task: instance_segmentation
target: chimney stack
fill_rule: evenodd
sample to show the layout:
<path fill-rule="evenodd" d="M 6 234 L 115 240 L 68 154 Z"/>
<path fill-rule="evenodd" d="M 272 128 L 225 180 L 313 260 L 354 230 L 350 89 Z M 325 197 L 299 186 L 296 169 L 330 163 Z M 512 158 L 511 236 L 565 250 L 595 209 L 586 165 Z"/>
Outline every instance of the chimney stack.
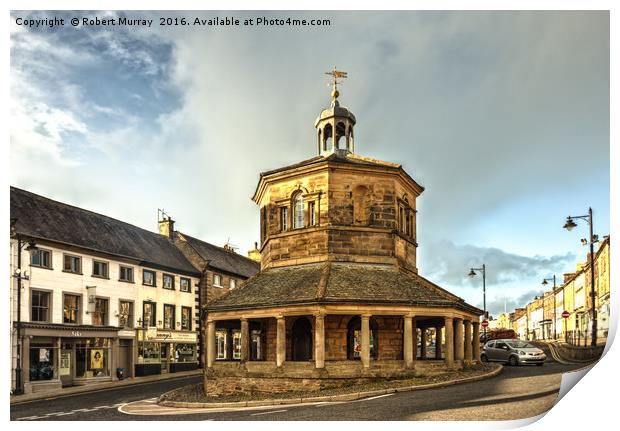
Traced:
<path fill-rule="evenodd" d="M 164 215 L 161 220 L 158 221 L 159 229 L 159 233 L 164 236 L 169 237 L 167 238 L 173 239 L 174 235 L 174 220 L 170 219 L 172 218 Z"/>

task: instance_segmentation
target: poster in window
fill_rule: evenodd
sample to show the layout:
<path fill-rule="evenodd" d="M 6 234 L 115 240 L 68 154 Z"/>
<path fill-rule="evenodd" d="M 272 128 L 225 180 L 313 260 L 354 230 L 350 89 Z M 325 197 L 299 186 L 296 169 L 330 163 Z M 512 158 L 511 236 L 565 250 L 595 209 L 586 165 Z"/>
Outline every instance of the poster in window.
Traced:
<path fill-rule="evenodd" d="M 40 348 L 39 351 L 39 362 L 49 362 L 50 360 L 50 354 L 49 349 L 45 348 Z"/>
<path fill-rule="evenodd" d="M 91 369 L 102 369 L 103 367 L 103 350 L 101 349 L 94 349 L 92 350 L 91 351 Z"/>

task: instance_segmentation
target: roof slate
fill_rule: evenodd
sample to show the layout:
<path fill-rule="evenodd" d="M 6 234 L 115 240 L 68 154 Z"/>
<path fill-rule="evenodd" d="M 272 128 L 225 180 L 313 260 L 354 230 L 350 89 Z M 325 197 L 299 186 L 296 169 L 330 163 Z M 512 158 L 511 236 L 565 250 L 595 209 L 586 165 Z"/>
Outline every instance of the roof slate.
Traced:
<path fill-rule="evenodd" d="M 481 315 L 482 311 L 466 303 L 461 299 L 418 275 L 403 272 L 393 267 L 377 265 L 345 263 L 323 263 L 270 269 L 258 273 L 239 288 L 216 300 L 207 308 L 212 311 L 270 307 L 303 303 L 379 303 L 406 304 L 435 307 L 454 307 Z"/>
<path fill-rule="evenodd" d="M 192 237 L 184 233 L 180 233 L 183 238 L 190 244 L 203 259 L 209 261 L 209 266 L 229 273 L 240 275 L 247 278 L 251 277 L 260 271 L 260 264 L 244 256 L 226 250 L 222 248 L 198 239 Z"/>
<path fill-rule="evenodd" d="M 200 272 L 189 262 L 169 238 L 116 219 L 66 204 L 11 186 L 10 193 L 10 217 L 16 219 L 14 227 L 16 232 L 27 236 L 75 246 L 91 250 L 139 260 L 145 266 L 163 267 L 200 277 Z"/>

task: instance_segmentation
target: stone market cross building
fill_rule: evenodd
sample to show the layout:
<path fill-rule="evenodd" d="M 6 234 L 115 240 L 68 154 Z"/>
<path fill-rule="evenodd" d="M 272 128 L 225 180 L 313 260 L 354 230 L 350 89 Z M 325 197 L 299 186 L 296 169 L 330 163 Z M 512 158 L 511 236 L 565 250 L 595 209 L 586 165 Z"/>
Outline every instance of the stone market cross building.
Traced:
<path fill-rule="evenodd" d="M 479 360 L 479 317 L 482 311 L 419 275 L 416 258 L 416 199 L 425 190 L 399 165 L 354 154 L 355 115 L 339 104 L 337 87 L 334 83 L 331 106 L 321 112 L 316 121 L 317 156 L 293 165 L 262 173 L 253 198 L 260 208 L 261 271 L 238 288 L 209 305 L 206 324 L 207 364 L 205 388 L 210 394 L 325 388 L 352 381 L 412 376 L 436 368 L 458 368 L 465 363 Z M 427 358 L 428 333 L 436 333 L 433 358 Z M 234 361 L 224 360 L 226 349 L 233 351 Z"/>

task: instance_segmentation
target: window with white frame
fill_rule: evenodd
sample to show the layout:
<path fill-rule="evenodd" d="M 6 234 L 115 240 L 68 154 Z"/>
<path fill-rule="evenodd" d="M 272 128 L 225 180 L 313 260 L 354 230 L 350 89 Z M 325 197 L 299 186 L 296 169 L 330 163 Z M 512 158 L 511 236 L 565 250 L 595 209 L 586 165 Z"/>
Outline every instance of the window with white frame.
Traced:
<path fill-rule="evenodd" d="M 190 292 L 191 290 L 191 280 L 188 278 L 181 277 L 180 280 L 180 291 L 185 292 Z"/>
<path fill-rule="evenodd" d="M 233 346 L 233 359 L 240 359 L 241 357 L 241 335 L 240 331 L 234 331 L 232 336 Z"/>
<path fill-rule="evenodd" d="M 284 231 L 288 230 L 288 207 L 281 207 L 280 210 L 280 231 Z"/>
<path fill-rule="evenodd" d="M 236 286 L 236 280 L 231 278 L 230 281 L 229 287 L 231 290 L 235 288 Z"/>
<path fill-rule="evenodd" d="M 213 277 L 213 285 L 216 287 L 223 287 L 222 284 L 222 280 L 221 275 L 217 274 L 214 274 Z"/>
<path fill-rule="evenodd" d="M 169 274 L 163 274 L 163 288 L 165 289 L 174 290 L 174 276 Z"/>
<path fill-rule="evenodd" d="M 298 192 L 294 197 L 293 202 L 293 228 L 297 229 L 298 228 L 304 228 L 304 203 L 302 193 Z"/>
<path fill-rule="evenodd" d="M 216 331 L 216 359 L 221 360 L 226 359 L 227 341 L 227 331 Z"/>

